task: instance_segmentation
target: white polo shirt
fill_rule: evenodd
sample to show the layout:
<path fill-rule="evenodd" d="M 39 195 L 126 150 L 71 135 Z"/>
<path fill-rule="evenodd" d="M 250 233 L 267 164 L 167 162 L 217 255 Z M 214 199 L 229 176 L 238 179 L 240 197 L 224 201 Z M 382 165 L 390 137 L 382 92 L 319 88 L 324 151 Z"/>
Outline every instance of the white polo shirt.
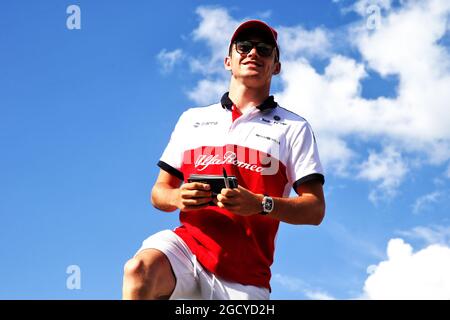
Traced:
<path fill-rule="evenodd" d="M 288 197 L 291 189 L 307 181 L 316 179 L 324 184 L 324 176 L 313 132 L 307 121 L 298 115 L 279 106 L 271 96 L 258 107 L 249 109 L 241 116 L 226 93 L 219 103 L 204 107 L 190 109 L 183 113 L 158 164 L 164 170 L 186 182 L 191 174 L 221 174 L 224 166 L 229 174 L 236 176 L 240 185 L 255 193 L 265 194 L 275 197 Z M 270 288 L 270 267 L 273 261 L 274 243 L 279 221 L 263 215 L 241 216 L 229 212 L 216 206 L 210 206 L 201 210 L 180 213 L 181 226 L 174 231 L 186 242 L 204 268 L 230 281 Z"/>

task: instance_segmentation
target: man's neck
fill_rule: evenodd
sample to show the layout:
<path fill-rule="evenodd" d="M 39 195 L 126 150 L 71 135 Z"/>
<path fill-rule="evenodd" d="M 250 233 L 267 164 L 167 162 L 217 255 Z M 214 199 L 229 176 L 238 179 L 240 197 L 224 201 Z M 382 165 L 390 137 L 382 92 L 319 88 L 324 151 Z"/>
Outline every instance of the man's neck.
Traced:
<path fill-rule="evenodd" d="M 247 87 L 240 83 L 232 82 L 230 84 L 229 93 L 229 97 L 233 102 L 238 109 L 243 113 L 249 108 L 255 107 L 261 104 L 268 98 L 270 90 L 270 84 L 265 88 L 251 88 Z"/>

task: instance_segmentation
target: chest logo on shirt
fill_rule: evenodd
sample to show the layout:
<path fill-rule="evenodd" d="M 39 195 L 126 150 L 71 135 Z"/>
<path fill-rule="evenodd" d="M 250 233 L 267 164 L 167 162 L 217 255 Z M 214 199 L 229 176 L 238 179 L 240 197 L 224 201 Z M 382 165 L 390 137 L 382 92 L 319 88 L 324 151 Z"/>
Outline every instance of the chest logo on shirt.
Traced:
<path fill-rule="evenodd" d="M 260 118 L 260 120 L 266 123 L 273 124 L 281 125 L 285 126 L 288 124 L 286 123 L 281 121 L 281 118 L 278 116 L 274 116 L 273 118 L 274 120 L 263 118 L 265 117 Z"/>
<path fill-rule="evenodd" d="M 196 128 L 203 126 L 207 126 L 216 125 L 219 123 L 216 121 L 209 121 L 207 122 L 196 122 L 192 125 Z"/>
<path fill-rule="evenodd" d="M 257 133 L 255 135 L 256 137 L 264 139 L 270 141 L 277 143 L 279 145 L 280 145 L 280 141 L 277 139 L 264 135 Z"/>
<path fill-rule="evenodd" d="M 265 169 L 261 166 L 256 165 L 258 164 L 253 164 L 238 160 L 236 153 L 231 151 L 227 151 L 222 158 L 219 154 L 213 155 L 199 155 L 195 162 L 195 167 L 199 171 L 205 170 L 208 166 L 213 165 L 218 165 L 231 164 L 256 172 L 260 173 Z"/>

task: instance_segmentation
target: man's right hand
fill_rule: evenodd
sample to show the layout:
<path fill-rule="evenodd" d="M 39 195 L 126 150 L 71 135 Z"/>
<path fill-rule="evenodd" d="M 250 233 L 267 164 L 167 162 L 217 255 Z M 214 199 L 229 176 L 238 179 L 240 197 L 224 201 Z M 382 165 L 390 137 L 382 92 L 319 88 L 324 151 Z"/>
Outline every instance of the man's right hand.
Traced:
<path fill-rule="evenodd" d="M 189 211 L 201 209 L 207 207 L 212 200 L 212 193 L 210 190 L 210 186 L 207 184 L 196 182 L 186 183 L 180 186 L 178 196 L 177 207 L 182 211 Z"/>

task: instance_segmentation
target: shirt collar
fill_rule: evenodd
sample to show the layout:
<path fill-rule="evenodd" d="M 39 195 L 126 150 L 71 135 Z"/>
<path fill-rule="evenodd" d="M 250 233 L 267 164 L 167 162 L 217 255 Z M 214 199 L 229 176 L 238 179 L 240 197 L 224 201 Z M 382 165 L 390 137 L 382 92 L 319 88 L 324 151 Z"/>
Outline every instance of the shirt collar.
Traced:
<path fill-rule="evenodd" d="M 265 101 L 256 107 L 257 108 L 261 111 L 274 108 L 278 106 L 276 101 L 275 103 L 274 96 L 269 96 Z M 223 108 L 228 110 L 231 111 L 234 104 L 232 100 L 229 97 L 229 92 L 227 92 L 222 96 L 221 100 L 221 104 Z"/>

